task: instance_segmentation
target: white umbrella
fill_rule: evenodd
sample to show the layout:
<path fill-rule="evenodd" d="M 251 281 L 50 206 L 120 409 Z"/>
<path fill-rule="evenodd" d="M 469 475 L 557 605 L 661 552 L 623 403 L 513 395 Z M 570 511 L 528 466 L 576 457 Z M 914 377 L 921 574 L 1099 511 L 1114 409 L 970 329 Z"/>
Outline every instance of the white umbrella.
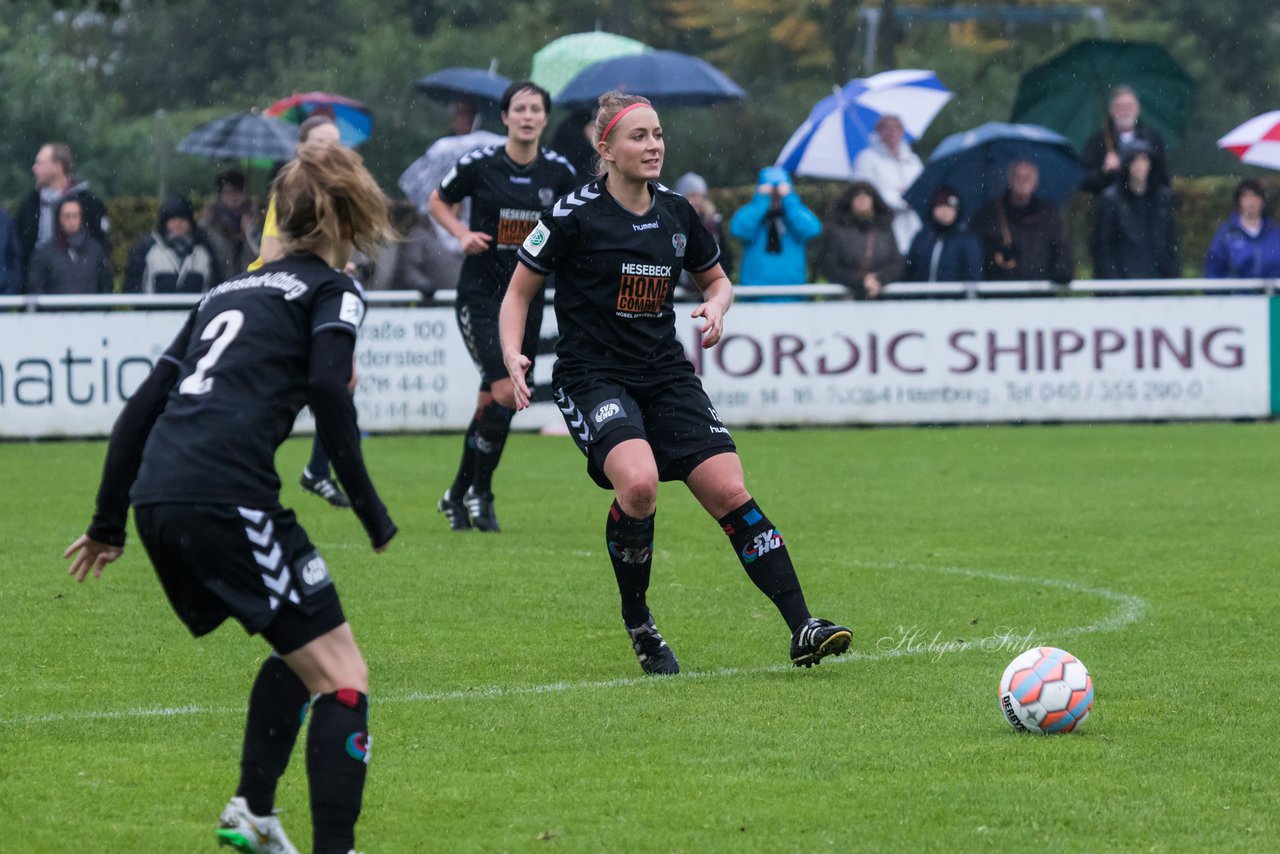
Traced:
<path fill-rule="evenodd" d="M 1218 147 L 1236 154 L 1245 163 L 1280 170 L 1280 109 L 1257 116 L 1245 122 L 1218 140 Z"/>

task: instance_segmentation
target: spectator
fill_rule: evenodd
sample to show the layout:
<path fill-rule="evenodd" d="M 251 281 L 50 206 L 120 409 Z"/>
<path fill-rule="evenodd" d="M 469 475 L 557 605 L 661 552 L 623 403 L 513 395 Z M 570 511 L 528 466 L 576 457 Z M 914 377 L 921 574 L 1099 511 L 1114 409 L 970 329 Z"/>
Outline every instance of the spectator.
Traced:
<path fill-rule="evenodd" d="M 1267 213 L 1263 188 L 1256 180 L 1246 179 L 1237 186 L 1234 196 L 1236 210 L 1217 230 L 1207 253 L 1205 263 L 1205 277 L 1210 278 L 1280 278 L 1280 228 Z"/>
<path fill-rule="evenodd" d="M 1149 180 L 1154 186 L 1168 186 L 1170 182 L 1165 155 L 1165 143 L 1157 132 L 1140 121 L 1141 106 L 1135 90 L 1127 86 L 1117 86 L 1112 93 L 1106 125 L 1086 141 L 1082 151 L 1082 160 L 1086 173 L 1080 188 L 1095 195 L 1115 182 L 1121 173 L 1121 149 L 1139 139 L 1150 145 L 1151 173 Z"/>
<path fill-rule="evenodd" d="M 923 164 L 904 139 L 904 128 L 900 117 L 890 114 L 882 114 L 878 120 L 868 146 L 856 156 L 853 168 L 853 179 L 870 182 L 893 213 L 893 231 L 900 253 L 906 253 L 915 234 L 921 228 L 921 220 L 914 210 L 903 200 L 903 195 L 923 171 Z"/>
<path fill-rule="evenodd" d="M 1145 141 L 1138 139 L 1122 148 L 1121 178 L 1103 191 L 1096 201 L 1094 239 L 1094 277 L 1100 279 L 1176 278 L 1181 274 L 1178 259 L 1178 237 L 1171 190 L 1166 186 L 1154 184 L 1151 180 L 1152 169 L 1151 148 Z"/>
<path fill-rule="evenodd" d="M 23 261 L 19 239 L 15 223 L 5 207 L 0 206 L 0 296 L 20 294 L 22 290 L 23 272 Z"/>
<path fill-rule="evenodd" d="M 1008 187 L 1001 195 L 987 202 L 977 216 L 973 227 L 983 244 L 984 278 L 992 281 L 1047 280 L 1065 284 L 1074 277 L 1074 256 L 1058 206 L 1035 194 L 1038 187 L 1038 167 L 1032 161 L 1015 161 L 1009 164 L 1007 172 Z"/>
<path fill-rule="evenodd" d="M 36 187 L 26 198 L 18 209 L 16 222 L 22 253 L 24 275 L 37 247 L 51 240 L 57 231 L 54 210 L 61 198 L 73 196 L 80 200 L 83 224 L 89 235 L 101 243 L 105 253 L 109 258 L 111 249 L 108 237 L 109 221 L 105 204 L 88 190 L 88 182 L 74 175 L 74 162 L 70 148 L 65 143 L 53 142 L 44 145 L 39 149 L 32 167 Z"/>
<path fill-rule="evenodd" d="M 822 223 L 793 190 L 788 174 L 782 168 L 766 167 L 760 171 L 756 191 L 751 201 L 734 213 L 730 223 L 731 234 L 743 243 L 743 261 L 738 281 L 744 285 L 779 285 L 802 284 L 808 282 L 805 245 L 821 233 Z"/>
<path fill-rule="evenodd" d="M 243 271 L 257 256 L 257 249 L 247 237 L 253 231 L 255 217 L 252 204 L 245 191 L 246 181 L 244 173 L 237 169 L 229 169 L 215 176 L 216 198 L 206 206 L 200 219 L 200 225 L 212 250 L 219 269 L 227 273 Z"/>
<path fill-rule="evenodd" d="M 130 253 L 127 263 L 123 290 L 127 293 L 200 293 L 221 281 L 221 272 L 202 230 L 196 225 L 191 204 L 181 196 L 170 196 L 161 204 L 155 231 L 139 240 Z"/>
<path fill-rule="evenodd" d="M 26 289 L 30 294 L 79 294 L 110 293 L 113 289 L 111 270 L 103 246 L 89 234 L 83 220 L 82 203 L 74 195 L 68 195 L 58 202 L 53 213 L 57 224 L 54 237 L 37 249 L 29 265 Z"/>
<path fill-rule="evenodd" d="M 559 124 L 551 140 L 551 149 L 568 160 L 584 183 L 596 175 L 596 167 L 597 153 L 592 142 L 594 133 L 595 115 L 594 110 L 577 109 L 570 112 Z"/>
<path fill-rule="evenodd" d="M 962 217 L 960 197 L 952 187 L 944 185 L 936 190 L 929 202 L 930 217 L 913 239 L 906 261 L 905 281 L 975 282 L 982 280 L 982 248 L 977 236 L 972 233 Z"/>
<path fill-rule="evenodd" d="M 679 178 L 675 185 L 675 192 L 685 197 L 698 213 L 702 223 L 712 235 L 721 249 L 720 264 L 727 277 L 733 278 L 733 259 L 728 249 L 722 216 L 709 196 L 709 188 L 704 178 L 696 173 L 688 172 Z M 696 287 L 688 273 L 682 273 L 680 285 L 687 290 L 696 291 Z"/>
<path fill-rule="evenodd" d="M 825 239 L 822 254 L 822 269 L 827 278 L 850 288 L 857 299 L 873 299 L 879 296 L 883 286 L 902 277 L 904 262 L 893 235 L 894 214 L 870 182 L 856 181 L 849 185 L 837 198 L 832 207 L 832 217 L 825 230 Z"/>

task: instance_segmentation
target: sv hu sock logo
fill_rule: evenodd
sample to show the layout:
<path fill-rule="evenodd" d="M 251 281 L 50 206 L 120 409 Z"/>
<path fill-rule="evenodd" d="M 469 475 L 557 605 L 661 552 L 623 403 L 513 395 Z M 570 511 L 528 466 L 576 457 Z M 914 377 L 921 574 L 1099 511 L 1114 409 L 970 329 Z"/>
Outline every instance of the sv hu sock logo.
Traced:
<path fill-rule="evenodd" d="M 776 529 L 770 529 L 755 536 L 754 541 L 743 548 L 742 557 L 746 563 L 750 563 L 771 551 L 783 547 L 784 543 L 782 536 Z"/>
<path fill-rule="evenodd" d="M 371 739 L 367 732 L 356 732 L 347 738 L 345 745 L 346 752 L 355 760 L 368 764 L 371 747 Z"/>

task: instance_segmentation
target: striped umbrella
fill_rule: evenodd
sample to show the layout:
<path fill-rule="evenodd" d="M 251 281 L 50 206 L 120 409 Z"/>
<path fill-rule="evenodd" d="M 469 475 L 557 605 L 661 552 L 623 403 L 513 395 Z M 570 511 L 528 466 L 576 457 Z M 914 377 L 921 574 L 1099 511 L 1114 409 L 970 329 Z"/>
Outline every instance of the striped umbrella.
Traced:
<path fill-rule="evenodd" d="M 796 175 L 848 180 L 852 178 L 853 162 L 859 152 L 867 146 L 877 120 L 882 114 L 892 114 L 901 118 L 907 140 L 916 141 L 952 96 L 932 71 L 903 69 L 885 72 L 863 79 L 855 79 L 818 103 L 806 121 L 793 134 L 782 150 L 775 164 Z"/>
<path fill-rule="evenodd" d="M 1217 147 L 1231 152 L 1240 158 L 1243 163 L 1275 169 L 1280 169 L 1280 109 L 1257 116 L 1245 122 L 1218 140 Z"/>

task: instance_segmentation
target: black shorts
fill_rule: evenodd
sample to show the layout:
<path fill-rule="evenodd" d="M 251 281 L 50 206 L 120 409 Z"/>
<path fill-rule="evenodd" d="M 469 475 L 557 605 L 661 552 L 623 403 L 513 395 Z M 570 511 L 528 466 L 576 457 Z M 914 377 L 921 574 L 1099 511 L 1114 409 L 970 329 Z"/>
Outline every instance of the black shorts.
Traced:
<path fill-rule="evenodd" d="M 288 654 L 346 621 L 328 568 L 290 510 L 245 508 L 232 505 L 167 503 L 137 506 L 135 516 L 139 534 L 174 611 L 196 637 L 206 634 L 234 616 L 250 634 L 261 633 L 279 654 Z"/>
<path fill-rule="evenodd" d="M 488 391 L 494 382 L 509 378 L 503 358 L 499 330 L 499 315 L 504 291 L 496 295 L 471 293 L 459 290 L 455 309 L 458 324 L 468 351 L 481 374 L 481 390 Z M 531 364 L 526 376 L 532 378 L 532 363 L 536 358 L 545 304 L 545 291 L 541 289 L 529 306 L 521 352 L 530 359 Z"/>
<path fill-rule="evenodd" d="M 628 439 L 644 439 L 651 445 L 661 481 L 684 480 L 703 461 L 719 454 L 736 452 L 736 447 L 696 376 L 691 373 L 671 373 L 637 381 L 599 373 L 590 373 L 574 376 L 557 376 L 555 383 L 555 396 L 572 438 L 587 458 L 589 475 L 604 489 L 613 488 L 604 471 L 604 461 L 614 447 Z"/>

